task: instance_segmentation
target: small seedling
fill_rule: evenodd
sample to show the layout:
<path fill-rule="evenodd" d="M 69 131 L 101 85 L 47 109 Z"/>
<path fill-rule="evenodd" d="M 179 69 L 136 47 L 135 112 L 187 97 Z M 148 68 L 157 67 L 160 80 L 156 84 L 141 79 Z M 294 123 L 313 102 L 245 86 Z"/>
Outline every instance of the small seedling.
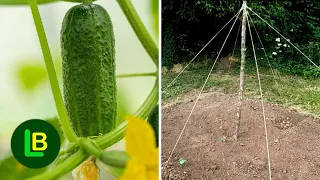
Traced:
<path fill-rule="evenodd" d="M 222 136 L 222 138 L 221 136 L 219 140 L 223 142 L 225 142 L 227 137 L 226 136 Z"/>
<path fill-rule="evenodd" d="M 182 158 L 180 158 L 179 161 L 180 166 L 184 166 L 186 161 L 187 160 L 185 160 Z"/>

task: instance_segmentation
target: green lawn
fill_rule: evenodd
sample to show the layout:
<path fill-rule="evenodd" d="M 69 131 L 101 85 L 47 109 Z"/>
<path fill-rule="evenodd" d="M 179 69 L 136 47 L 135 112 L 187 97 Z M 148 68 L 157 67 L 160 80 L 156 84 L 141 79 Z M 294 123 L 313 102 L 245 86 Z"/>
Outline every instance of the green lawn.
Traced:
<path fill-rule="evenodd" d="M 312 113 L 320 117 L 320 79 L 304 79 L 300 77 L 285 75 L 275 71 L 273 76 L 271 69 L 260 69 L 260 75 L 264 97 L 265 100 L 278 104 L 297 108 L 302 111 Z M 182 97 L 184 94 L 193 89 L 198 89 L 199 92 L 210 70 L 211 66 L 210 64 L 202 64 L 196 63 L 189 66 L 186 72 L 182 73 L 175 83 L 164 92 L 162 92 L 162 99 L 164 103 L 174 100 L 178 97 Z M 205 91 L 215 91 L 227 93 L 238 93 L 239 69 L 235 68 L 223 72 L 215 69 L 205 87 Z M 245 97 L 253 99 L 257 99 L 260 97 L 258 81 L 255 68 L 251 66 L 246 68 L 245 85 Z M 177 75 L 176 73 L 162 74 L 162 90 L 164 90 L 167 86 Z"/>

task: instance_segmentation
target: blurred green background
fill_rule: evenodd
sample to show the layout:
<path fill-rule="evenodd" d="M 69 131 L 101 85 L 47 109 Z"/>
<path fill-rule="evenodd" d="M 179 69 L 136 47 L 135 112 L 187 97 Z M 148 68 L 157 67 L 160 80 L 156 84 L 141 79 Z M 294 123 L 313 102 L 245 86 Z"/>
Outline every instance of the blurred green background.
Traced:
<path fill-rule="evenodd" d="M 44 119 L 58 116 L 57 114 L 46 72 L 42 54 L 35 27 L 29 6 L 0 6 L 0 114 L 0 159 L 10 151 L 10 138 L 15 128 L 21 123 L 29 119 Z M 116 43 L 116 73 L 119 74 L 153 72 L 157 70 L 150 58 L 143 48 L 116 1 L 114 0 L 100 0 L 94 3 L 102 5 L 107 10 L 111 17 L 114 28 Z M 60 31 L 63 18 L 68 9 L 77 4 L 68 2 L 59 2 L 40 5 L 39 7 L 57 73 L 62 91 L 60 43 Z M 120 92 L 128 113 L 134 113 L 137 108 L 141 105 L 151 90 L 155 81 L 155 77 L 137 77 L 133 78 L 125 78 L 117 79 L 119 94 Z M 158 43 L 155 23 L 150 0 L 131 0 L 144 23 L 151 34 L 155 42 Z M 115 149 L 123 148 L 123 142 L 120 142 L 113 147 Z"/>

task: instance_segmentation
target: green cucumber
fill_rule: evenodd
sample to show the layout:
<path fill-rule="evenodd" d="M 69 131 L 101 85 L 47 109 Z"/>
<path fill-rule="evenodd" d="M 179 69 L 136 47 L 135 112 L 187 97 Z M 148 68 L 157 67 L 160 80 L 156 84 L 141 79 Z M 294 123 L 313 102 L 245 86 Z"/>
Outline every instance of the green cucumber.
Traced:
<path fill-rule="evenodd" d="M 152 127 L 155 133 L 156 143 L 157 148 L 159 144 L 158 140 L 159 140 L 158 134 L 159 132 L 159 106 L 157 103 L 150 112 L 147 120 L 148 120 L 149 123 Z"/>
<path fill-rule="evenodd" d="M 63 20 L 61 32 L 61 45 L 63 77 L 63 90 L 66 107 L 70 121 L 75 132 L 79 137 L 98 136 L 109 132 L 115 127 L 117 114 L 117 95 L 115 71 L 115 42 L 112 22 L 106 10 L 98 4 L 87 3 L 74 6 L 67 12 Z"/>

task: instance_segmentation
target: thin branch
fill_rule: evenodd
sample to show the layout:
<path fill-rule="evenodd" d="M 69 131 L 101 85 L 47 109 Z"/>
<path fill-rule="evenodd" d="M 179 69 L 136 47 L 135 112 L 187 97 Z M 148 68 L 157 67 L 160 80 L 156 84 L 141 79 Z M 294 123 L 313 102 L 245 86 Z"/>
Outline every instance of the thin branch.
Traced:
<path fill-rule="evenodd" d="M 138 38 L 149 55 L 157 67 L 158 67 L 158 48 L 155 43 L 151 37 L 151 36 L 144 25 L 134 7 L 130 0 L 117 0 L 118 3 L 126 17 L 134 31 Z"/>

